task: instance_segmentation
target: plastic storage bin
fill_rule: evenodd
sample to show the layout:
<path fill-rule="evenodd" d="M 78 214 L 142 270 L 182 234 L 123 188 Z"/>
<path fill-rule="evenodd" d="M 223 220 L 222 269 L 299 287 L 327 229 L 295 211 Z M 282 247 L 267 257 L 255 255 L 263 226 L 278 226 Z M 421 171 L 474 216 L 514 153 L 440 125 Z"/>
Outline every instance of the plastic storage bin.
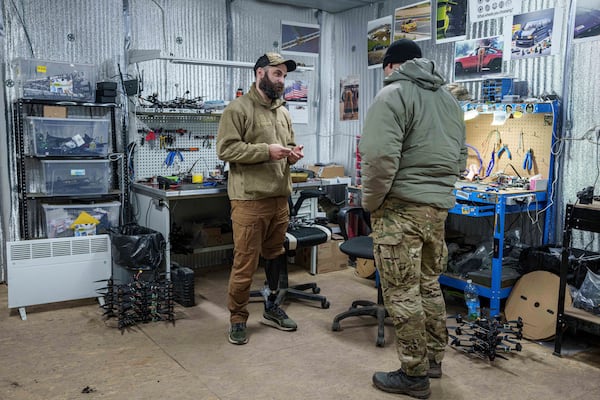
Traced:
<path fill-rule="evenodd" d="M 97 69 L 95 65 L 87 64 L 81 64 L 22 58 L 17 58 L 12 62 L 15 69 L 15 79 L 19 89 L 21 90 L 20 97 L 34 99 L 67 100 L 90 102 L 95 102 L 95 92 Z"/>
<path fill-rule="evenodd" d="M 119 226 L 120 220 L 120 213 L 121 203 L 117 201 L 100 203 L 90 204 L 70 204 L 66 205 L 42 204 L 44 211 L 46 226 L 46 233 L 48 238 L 71 237 L 76 235 L 76 232 L 70 228 L 74 221 L 79 217 L 82 212 L 86 212 L 100 222 L 95 227 L 93 234 L 103 234 L 108 233 L 108 228 Z"/>
<path fill-rule="evenodd" d="M 25 117 L 25 132 L 31 143 L 31 154 L 38 156 L 107 156 L 109 149 L 110 119 L 86 119 L 31 117 Z"/>
<path fill-rule="evenodd" d="M 107 194 L 110 189 L 110 160 L 41 160 L 45 185 L 42 188 L 43 192 L 49 195 L 92 195 Z"/>

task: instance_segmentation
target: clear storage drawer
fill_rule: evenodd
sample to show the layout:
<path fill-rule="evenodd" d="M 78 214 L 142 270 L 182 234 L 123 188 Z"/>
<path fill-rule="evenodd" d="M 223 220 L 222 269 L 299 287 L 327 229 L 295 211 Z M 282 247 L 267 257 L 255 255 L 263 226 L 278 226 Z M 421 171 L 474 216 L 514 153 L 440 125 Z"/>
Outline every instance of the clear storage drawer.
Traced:
<path fill-rule="evenodd" d="M 43 117 L 25 117 L 25 132 L 31 144 L 31 154 L 38 156 L 107 156 L 109 149 L 110 120 L 104 119 L 47 118 Z"/>

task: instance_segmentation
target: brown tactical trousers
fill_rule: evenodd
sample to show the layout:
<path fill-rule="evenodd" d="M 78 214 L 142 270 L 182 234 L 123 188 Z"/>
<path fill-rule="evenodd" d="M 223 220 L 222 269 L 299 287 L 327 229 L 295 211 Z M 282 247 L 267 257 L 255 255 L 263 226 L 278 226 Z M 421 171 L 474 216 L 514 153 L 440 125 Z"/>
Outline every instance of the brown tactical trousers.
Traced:
<path fill-rule="evenodd" d="M 230 312 L 230 323 L 246 322 L 249 314 L 247 308 L 253 276 L 257 269 L 260 255 L 267 260 L 276 258 L 284 253 L 285 235 L 288 227 L 289 219 L 288 201 L 286 197 L 277 197 L 259 200 L 231 200 L 231 216 L 233 229 L 234 249 L 234 258 L 228 286 L 228 308 Z"/>

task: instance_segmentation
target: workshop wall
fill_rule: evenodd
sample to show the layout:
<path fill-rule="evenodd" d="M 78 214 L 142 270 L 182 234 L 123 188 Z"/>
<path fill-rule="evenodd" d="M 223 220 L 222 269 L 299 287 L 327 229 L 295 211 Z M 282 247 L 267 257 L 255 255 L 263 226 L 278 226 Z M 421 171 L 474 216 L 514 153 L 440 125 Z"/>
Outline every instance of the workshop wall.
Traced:
<path fill-rule="evenodd" d="M 295 124 L 299 142 L 305 144 L 306 162 L 335 162 L 345 165 L 347 174 L 354 175 L 356 137 L 360 132 L 367 109 L 381 85 L 383 74 L 381 69 L 368 70 L 366 63 L 366 28 L 368 21 L 392 14 L 395 8 L 414 3 L 414 0 L 385 1 L 335 14 L 298 7 L 268 4 L 252 0 L 22 0 L 2 2 L 4 21 L 3 51 L 0 57 L 5 66 L 3 92 L 6 108 L 0 128 L 0 141 L 9 153 L 14 149 L 11 132 L 11 103 L 17 96 L 16 88 L 10 85 L 14 75 L 9 62 L 16 57 L 35 58 L 97 64 L 99 68 L 99 80 L 116 79 L 119 63 L 124 74 L 143 79 L 143 96 L 155 93 L 163 100 L 185 95 L 230 100 L 239 86 L 247 90 L 253 80 L 252 70 L 248 68 L 170 64 L 166 61 L 150 61 L 126 66 L 126 49 L 160 49 L 165 56 L 254 62 L 257 56 L 265 51 L 279 50 L 281 20 L 321 24 L 321 54 L 319 58 L 293 57 L 299 61 L 315 67 L 313 71 L 303 73 L 302 78 L 309 80 L 311 87 L 309 98 L 309 124 Z M 598 140 L 600 80 L 595 76 L 600 57 L 597 41 L 567 45 L 571 0 L 523 0 L 522 12 L 555 7 L 565 10 L 560 24 L 562 32 L 559 55 L 506 62 L 503 69 L 508 76 L 528 81 L 530 96 L 559 95 L 564 102 L 565 126 L 562 131 L 563 139 L 557 149 L 559 187 L 557 232 L 561 232 L 564 204 L 576 200 L 575 194 L 584 187 L 596 184 L 598 172 Z M 0 184 L 12 190 L 2 190 L 1 203 L 3 208 L 0 232 L 1 242 L 17 238 L 18 214 L 15 176 L 17 167 L 13 164 L 1 169 Z M 339 121 L 340 80 L 358 74 L 360 87 L 359 120 Z M 446 71 L 452 71 L 454 43 L 436 45 L 433 41 L 420 42 L 425 56 L 434 60 Z M 502 34 L 502 21 L 498 19 L 467 25 L 467 39 Z M 479 81 L 465 84 L 475 98 L 479 97 L 481 86 Z M 582 234 L 574 238 L 586 244 L 591 240 Z M 136 104 L 129 101 L 125 110 Z"/>
<path fill-rule="evenodd" d="M 544 98 L 548 95 L 558 95 L 562 103 L 563 116 L 566 122 L 561 132 L 562 138 L 554 150 L 557 154 L 557 166 L 555 187 L 558 191 L 556 203 L 557 219 L 555 236 L 561 240 L 562 225 L 565 203 L 576 201 L 576 193 L 584 187 L 597 185 L 599 170 L 599 152 L 600 98 L 597 94 L 600 90 L 600 81 L 595 70 L 600 61 L 599 41 L 576 43 L 567 43 L 568 36 L 572 34 L 571 8 L 575 2 L 567 0 L 522 0 L 522 13 L 551 8 L 563 9 L 562 20 L 556 21 L 562 32 L 560 43 L 554 43 L 560 50 L 557 55 L 504 62 L 503 69 L 507 76 L 528 81 L 528 96 Z M 401 0 L 384 2 L 327 16 L 334 27 L 331 37 L 324 38 L 325 47 L 330 44 L 331 49 L 323 48 L 322 57 L 328 55 L 333 71 L 331 90 L 336 91 L 329 97 L 336 102 L 340 97 L 339 81 L 350 75 L 358 75 L 360 87 L 359 121 L 340 121 L 338 107 L 323 109 L 328 113 L 321 116 L 321 135 L 330 135 L 333 139 L 331 159 L 344 165 L 349 175 L 355 176 L 355 158 L 350 159 L 347 154 L 354 154 L 357 137 L 360 133 L 366 112 L 374 96 L 382 86 L 383 74 L 381 69 L 368 69 L 366 59 L 366 28 L 368 21 L 393 14 L 396 8 L 416 3 L 412 0 Z M 451 82 L 454 59 L 454 43 L 435 45 L 434 40 L 419 42 L 425 57 L 433 59 L 443 71 L 447 71 L 447 80 Z M 499 35 L 504 32 L 501 18 L 486 21 L 467 25 L 467 39 Z M 574 234 L 574 244 L 585 246 L 591 243 L 591 234 L 579 232 Z M 466 82 L 465 84 L 474 99 L 480 98 L 481 82 Z M 596 240 L 592 246 L 600 250 L 600 241 Z"/>

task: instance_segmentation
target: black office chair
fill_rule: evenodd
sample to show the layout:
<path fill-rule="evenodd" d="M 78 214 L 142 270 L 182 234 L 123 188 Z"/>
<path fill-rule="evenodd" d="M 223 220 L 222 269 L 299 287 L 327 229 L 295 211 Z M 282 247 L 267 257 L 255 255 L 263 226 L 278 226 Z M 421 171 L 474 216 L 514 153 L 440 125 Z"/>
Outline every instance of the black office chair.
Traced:
<path fill-rule="evenodd" d="M 373 246 L 373 242 L 372 238 L 368 236 L 371 232 L 370 219 L 370 215 L 360 207 L 343 207 L 338 214 L 338 221 L 341 233 L 344 238 L 344 242 L 340 246 L 340 250 L 347 255 L 354 261 L 358 258 L 374 260 Z M 381 347 L 385 344 L 384 331 L 384 326 L 385 318 L 389 316 L 383 304 L 383 298 L 382 291 L 379 279 L 379 272 L 376 270 L 375 280 L 377 289 L 377 302 L 366 300 L 354 300 L 348 311 L 342 312 L 335 317 L 332 326 L 332 331 L 341 331 L 340 321 L 349 317 L 360 316 L 371 316 L 377 318 L 378 326 L 378 332 L 376 342 L 377 347 Z"/>
<path fill-rule="evenodd" d="M 321 307 L 325 309 L 329 308 L 330 303 L 325 296 L 320 295 L 320 289 L 315 282 L 300 284 L 289 286 L 288 277 L 287 258 L 295 256 L 297 248 L 308 247 L 313 247 L 331 240 L 331 231 L 326 227 L 318 224 L 306 222 L 298 219 L 297 215 L 305 199 L 318 198 L 325 194 L 318 190 L 303 190 L 295 204 L 292 203 L 291 197 L 287 199 L 290 207 L 290 221 L 284 245 L 286 255 L 283 268 L 280 273 L 279 286 L 279 293 L 275 302 L 279 305 L 283 303 L 287 298 L 297 298 L 307 300 L 317 301 L 321 303 Z M 251 291 L 251 297 L 263 297 L 263 294 L 259 291 Z M 311 289 L 311 293 L 306 291 Z"/>

